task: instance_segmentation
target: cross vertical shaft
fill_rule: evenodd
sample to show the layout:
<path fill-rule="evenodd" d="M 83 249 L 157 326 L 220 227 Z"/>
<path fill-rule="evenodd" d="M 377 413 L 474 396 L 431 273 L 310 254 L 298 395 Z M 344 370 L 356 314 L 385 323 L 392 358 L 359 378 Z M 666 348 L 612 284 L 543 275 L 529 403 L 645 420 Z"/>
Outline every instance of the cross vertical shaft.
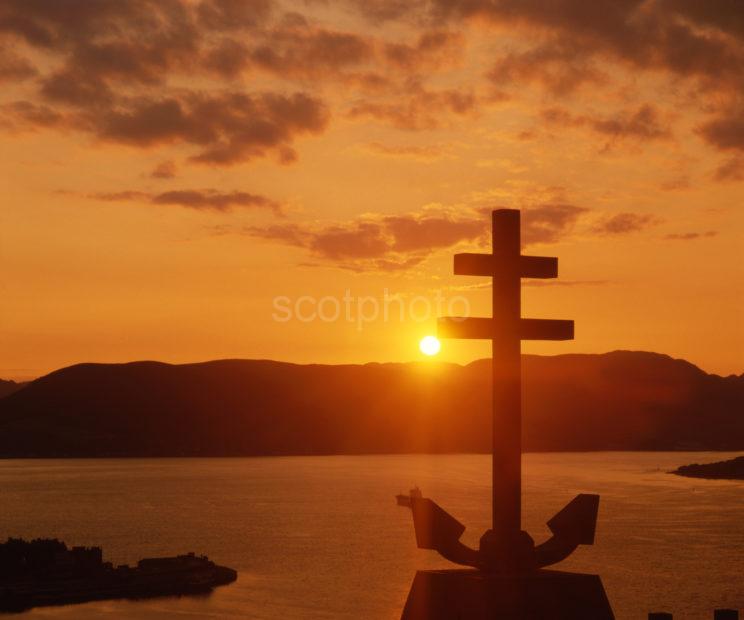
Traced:
<path fill-rule="evenodd" d="M 493 321 L 492 344 L 492 396 L 493 402 L 492 427 L 492 527 L 496 540 L 505 542 L 515 539 L 521 529 L 521 343 L 519 329 L 521 313 L 520 246 L 520 212 L 515 210 L 497 210 L 492 213 L 492 238 L 494 262 L 499 265 L 499 269 L 492 272 L 492 311 Z"/>

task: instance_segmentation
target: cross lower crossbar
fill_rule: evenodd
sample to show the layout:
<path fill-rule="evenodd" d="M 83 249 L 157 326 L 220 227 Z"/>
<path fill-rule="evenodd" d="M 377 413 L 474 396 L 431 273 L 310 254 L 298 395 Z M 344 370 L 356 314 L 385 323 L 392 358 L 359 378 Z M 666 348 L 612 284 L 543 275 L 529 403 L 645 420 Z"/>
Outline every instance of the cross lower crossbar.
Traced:
<path fill-rule="evenodd" d="M 499 336 L 496 325 L 492 319 L 488 318 L 456 317 L 443 317 L 438 320 L 437 333 L 439 338 L 478 339 L 493 339 Z M 570 320 L 536 319 L 526 319 L 522 318 L 519 325 L 519 340 L 570 340 L 574 338 L 574 322 Z"/>

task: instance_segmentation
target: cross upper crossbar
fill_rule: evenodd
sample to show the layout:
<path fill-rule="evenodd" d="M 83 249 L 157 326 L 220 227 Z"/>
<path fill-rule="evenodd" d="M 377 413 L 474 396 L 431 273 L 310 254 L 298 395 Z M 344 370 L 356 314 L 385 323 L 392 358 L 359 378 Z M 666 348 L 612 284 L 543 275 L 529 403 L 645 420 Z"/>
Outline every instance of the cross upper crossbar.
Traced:
<path fill-rule="evenodd" d="M 462 253 L 454 255 L 454 275 L 492 276 L 499 267 L 498 262 L 501 258 L 493 254 Z M 520 255 L 519 260 L 520 278 L 539 278 L 544 279 L 558 277 L 558 259 L 554 257 L 544 257 Z"/>

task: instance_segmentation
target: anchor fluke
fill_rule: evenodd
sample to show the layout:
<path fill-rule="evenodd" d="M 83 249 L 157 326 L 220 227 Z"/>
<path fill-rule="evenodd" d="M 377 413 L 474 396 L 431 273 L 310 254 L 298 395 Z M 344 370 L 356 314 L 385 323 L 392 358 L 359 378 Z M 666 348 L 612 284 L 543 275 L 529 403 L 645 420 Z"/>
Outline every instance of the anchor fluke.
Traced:
<path fill-rule="evenodd" d="M 411 504 L 417 545 L 419 548 L 437 550 L 444 545 L 449 545 L 453 541 L 458 541 L 466 527 L 429 498 L 421 498 L 411 497 Z"/>
<path fill-rule="evenodd" d="M 479 567 L 480 559 L 478 551 L 470 548 L 463 544 L 458 540 L 465 530 L 465 526 L 430 499 L 421 497 L 411 497 L 411 506 L 417 545 L 419 548 L 435 550 L 446 559 L 458 564 L 475 567 Z"/>
<path fill-rule="evenodd" d="M 593 494 L 579 494 L 553 517 L 546 523 L 554 535 L 547 541 L 537 546 L 535 550 L 536 566 L 542 567 L 557 563 L 569 556 L 580 544 L 590 545 L 594 543 L 599 501 L 599 495 Z"/>
<path fill-rule="evenodd" d="M 596 494 L 579 494 L 553 517 L 546 523 L 554 535 L 573 539 L 579 544 L 592 545 L 594 541 L 600 496 Z"/>

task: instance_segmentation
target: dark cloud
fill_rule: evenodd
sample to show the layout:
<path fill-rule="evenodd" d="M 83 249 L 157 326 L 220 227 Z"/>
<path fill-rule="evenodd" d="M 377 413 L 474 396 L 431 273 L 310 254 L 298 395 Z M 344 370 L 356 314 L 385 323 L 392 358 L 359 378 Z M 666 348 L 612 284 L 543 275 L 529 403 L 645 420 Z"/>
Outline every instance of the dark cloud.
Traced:
<path fill-rule="evenodd" d="M 359 221 L 350 226 L 331 226 L 323 229 L 310 237 L 309 249 L 315 254 L 321 257 L 332 260 L 361 259 L 369 259 L 381 257 L 390 251 L 390 239 L 379 222 Z"/>
<path fill-rule="evenodd" d="M 599 221 L 593 228 L 593 232 L 603 235 L 618 235 L 641 231 L 660 222 L 657 217 L 647 214 L 642 214 L 626 212 L 606 217 Z"/>
<path fill-rule="evenodd" d="M 602 286 L 612 283 L 608 280 L 573 280 L 551 279 L 526 279 L 522 281 L 522 286 L 539 288 L 544 287 L 552 287 L 556 286 L 561 287 L 592 286 Z"/>
<path fill-rule="evenodd" d="M 744 13 L 740 0 L 710 0 L 704 3 L 697 0 L 660 0 L 660 9 L 674 13 L 679 16 L 686 19 L 691 23 L 700 26 L 708 26 L 729 34 L 739 39 L 744 39 Z"/>
<path fill-rule="evenodd" d="M 38 70 L 27 60 L 5 46 L 0 46 L 0 84 L 7 82 L 16 82 L 25 80 L 36 75 Z"/>
<path fill-rule="evenodd" d="M 289 223 L 259 227 L 249 227 L 238 231 L 254 237 L 306 249 L 315 257 L 343 268 L 358 271 L 388 271 L 405 269 L 419 264 L 435 252 L 462 244 L 485 245 L 489 233 L 488 216 L 491 210 L 460 208 L 430 207 L 417 212 L 400 215 L 369 215 L 341 224 L 317 225 Z M 553 243 L 569 233 L 578 218 L 586 209 L 566 204 L 546 204 L 524 210 L 524 243 Z"/>
<path fill-rule="evenodd" d="M 171 70 L 191 67 L 198 52 L 199 31 L 190 4 L 176 0 L 131 0 L 127 2 L 72 0 L 65 2 L 50 0 L 6 0 L 0 8 L 0 29 L 21 39 L 31 46 L 56 53 L 65 63 L 59 74 L 95 79 L 119 79 L 143 83 L 162 83 Z"/>
<path fill-rule="evenodd" d="M 380 156 L 424 162 L 428 162 L 437 160 L 447 156 L 447 149 L 443 146 L 436 145 L 418 146 L 406 145 L 404 146 L 383 144 L 378 142 L 373 142 L 368 144 L 364 147 L 367 151 Z"/>
<path fill-rule="evenodd" d="M 512 52 L 497 60 L 487 76 L 496 86 L 501 87 L 528 82 L 537 82 L 556 95 L 564 95 L 584 84 L 595 84 L 604 81 L 605 76 L 596 66 L 591 56 L 582 55 L 570 41 L 554 41 L 520 52 Z"/>
<path fill-rule="evenodd" d="M 239 93 L 208 94 L 198 93 L 187 93 L 179 98 L 155 99 L 141 97 L 131 100 L 125 108 L 88 112 L 82 117 L 96 136 L 104 140 L 144 147 L 160 144 L 181 142 L 197 146 L 199 151 L 190 159 L 195 162 L 219 165 L 228 165 L 264 156 L 270 151 L 276 152 L 283 164 L 292 161 L 296 157 L 291 145 L 298 135 L 320 133 L 328 123 L 328 113 L 324 103 L 300 92 L 290 96 L 268 93 L 250 95 Z"/>
<path fill-rule="evenodd" d="M 419 35 L 414 43 L 381 41 L 371 36 L 329 29 L 310 24 L 300 15 L 290 20 L 285 18 L 281 24 L 254 35 L 251 40 L 229 36 L 222 37 L 206 47 L 202 55 L 201 68 L 224 77 L 233 78 L 244 72 L 264 71 L 283 79 L 320 79 L 324 83 L 334 80 L 372 89 L 380 85 L 380 81 L 387 85 L 391 82 L 376 70 L 383 69 L 390 74 L 392 68 L 406 76 L 450 65 L 460 57 L 465 45 L 465 38 L 457 33 L 439 30 L 426 31 Z"/>
<path fill-rule="evenodd" d="M 464 37 L 459 33 L 444 31 L 432 31 L 422 33 L 414 45 L 406 43 L 389 43 L 383 46 L 383 54 L 386 60 L 393 65 L 409 71 L 419 71 L 423 69 L 431 69 L 450 64 L 459 57 L 464 45 Z"/>
<path fill-rule="evenodd" d="M 736 156 L 727 160 L 723 163 L 715 170 L 714 175 L 715 180 L 724 182 L 733 181 L 744 181 L 744 156 Z"/>
<path fill-rule="evenodd" d="M 645 104 L 634 110 L 626 110 L 607 116 L 575 115 L 560 107 L 549 108 L 542 111 L 541 116 L 544 122 L 550 126 L 557 127 L 584 127 L 609 140 L 604 147 L 607 149 L 617 142 L 626 139 L 643 142 L 671 138 L 671 131 L 663 121 L 655 105 Z"/>
<path fill-rule="evenodd" d="M 527 80 L 541 83 L 554 93 L 565 93 L 586 82 L 595 80 L 602 75 L 598 68 L 613 60 L 633 71 L 664 71 L 683 78 L 694 78 L 708 92 L 740 93 L 744 84 L 741 68 L 744 63 L 744 28 L 740 0 L 713 0 L 706 2 L 695 0 L 601 0 L 590 2 L 583 0 L 432 0 L 406 3 L 399 0 L 347 0 L 372 21 L 404 20 L 414 23 L 426 23 L 429 27 L 452 28 L 464 20 L 523 36 L 524 40 L 533 42 L 530 47 L 503 55 L 496 62 L 489 76 L 499 84 Z"/>
<path fill-rule="evenodd" d="M 664 69 L 680 75 L 701 77 L 707 82 L 714 80 L 741 84 L 741 28 L 728 26 L 723 15 L 736 13 L 735 0 L 712 1 L 709 8 L 695 9 L 692 0 L 686 0 L 678 6 L 676 1 L 648 2 L 641 0 L 607 0 L 589 3 L 582 0 L 431 0 L 431 14 L 439 19 L 475 18 L 498 25 L 529 29 L 544 36 L 549 35 L 563 42 L 570 42 L 578 57 L 608 56 L 642 69 Z M 734 40 L 720 34 L 733 35 Z M 741 23 L 741 16 L 732 23 Z"/>
<path fill-rule="evenodd" d="M 108 202 L 129 201 L 143 201 L 151 199 L 151 195 L 143 191 L 131 190 L 122 190 L 124 191 L 112 192 L 100 192 L 88 195 L 89 198 Z"/>
<path fill-rule="evenodd" d="M 256 47 L 249 52 L 248 60 L 255 66 L 285 76 L 297 75 L 302 76 L 323 76 L 327 78 L 329 72 L 359 65 L 371 59 L 373 55 L 373 45 L 369 40 L 355 34 L 331 31 L 324 29 L 312 29 L 304 28 L 280 29 L 273 32 L 265 44 Z"/>
<path fill-rule="evenodd" d="M 713 237 L 717 235 L 717 231 L 708 231 L 704 232 L 697 232 L 677 233 L 667 234 L 664 239 L 673 240 L 684 240 L 682 241 L 694 240 Z"/>
<path fill-rule="evenodd" d="M 105 82 L 95 75 L 83 73 L 77 69 L 63 69 L 42 78 L 40 82 L 40 96 L 46 103 L 55 104 L 61 104 L 82 110 L 105 111 L 104 106 L 113 106 L 115 102 L 115 94 Z"/>
<path fill-rule="evenodd" d="M 59 127 L 65 125 L 67 121 L 63 115 L 46 105 L 42 105 L 27 101 L 16 101 L 0 106 L 0 111 L 5 116 L 5 120 L 6 127 L 13 129 L 29 129 Z"/>
<path fill-rule="evenodd" d="M 160 163 L 151 171 L 150 176 L 157 179 L 171 179 L 175 177 L 177 173 L 177 167 L 174 161 L 168 160 Z"/>
<path fill-rule="evenodd" d="M 390 216 L 383 219 L 384 226 L 392 238 L 392 251 L 406 253 L 423 251 L 430 252 L 436 249 L 449 247 L 464 241 L 474 241 L 484 236 L 484 225 L 481 218 L 463 218 L 448 213 L 436 214 L 432 213 L 415 216 Z"/>
<path fill-rule="evenodd" d="M 379 270 L 384 271 L 400 270 L 419 264 L 434 251 L 464 242 L 472 241 L 484 236 L 486 229 L 483 218 L 478 214 L 469 210 L 464 214 L 441 208 L 430 208 L 419 212 L 397 216 L 369 215 L 346 223 L 321 226 L 303 225 L 292 223 L 244 229 L 244 233 L 256 237 L 307 249 L 313 256 L 346 269 L 357 271 Z"/>
<path fill-rule="evenodd" d="M 264 196 L 241 191 L 223 192 L 213 189 L 203 189 L 201 190 L 176 190 L 159 193 L 153 193 L 131 190 L 116 192 L 105 192 L 92 194 L 88 196 L 94 199 L 113 202 L 118 201 L 130 201 L 147 202 L 158 205 L 171 205 L 200 210 L 210 210 L 224 212 L 228 211 L 235 207 L 268 209 L 280 214 L 282 208 L 281 204 Z"/>
<path fill-rule="evenodd" d="M 214 73 L 222 77 L 232 79 L 236 78 L 250 65 L 250 50 L 245 44 L 232 38 L 223 38 L 207 48 L 204 53 L 203 61 L 203 67 L 209 71 Z"/>
<path fill-rule="evenodd" d="M 134 85 L 165 85 L 171 75 L 203 73 L 222 78 L 235 78 L 244 72 L 267 71 L 281 78 L 311 78 L 352 80 L 355 76 L 345 70 L 383 58 L 402 69 L 413 70 L 429 69 L 452 60 L 465 42 L 459 34 L 442 31 L 424 32 L 415 44 L 380 42 L 369 36 L 329 29 L 314 24 L 298 13 L 277 15 L 272 0 L 207 0 L 195 3 L 188 0 L 131 0 L 122 3 L 69 0 L 70 16 L 60 9 L 57 0 L 34 0 L 33 7 L 18 0 L 8 0 L 0 10 L 0 33 L 7 32 L 35 47 L 52 52 L 63 62 L 52 74 L 45 76 L 45 92 L 52 95 L 58 90 L 76 90 L 68 82 L 81 83 L 80 90 L 94 91 L 92 85 L 116 91 L 118 83 L 128 88 Z"/>
<path fill-rule="evenodd" d="M 670 130 L 664 126 L 660 120 L 658 111 L 654 106 L 646 104 L 639 107 L 636 111 L 621 113 L 615 116 L 601 119 L 591 119 L 589 123 L 593 130 L 601 134 L 616 138 L 630 137 L 642 140 L 651 140 L 670 137 Z"/>
<path fill-rule="evenodd" d="M 724 150 L 736 150 L 744 152 L 744 104 L 727 110 L 711 120 L 702 125 L 699 129 L 699 133 L 710 143 L 719 149 Z"/>
<path fill-rule="evenodd" d="M 525 209 L 522 214 L 522 246 L 538 243 L 554 243 L 570 232 L 580 217 L 589 210 L 572 204 L 550 203 Z"/>
<path fill-rule="evenodd" d="M 197 7 L 197 15 L 201 24 L 213 30 L 226 31 L 245 29 L 255 29 L 267 22 L 273 11 L 273 0 L 204 0 Z"/>
<path fill-rule="evenodd" d="M 390 124 L 396 128 L 415 131 L 435 128 L 440 126 L 444 119 L 469 115 L 476 111 L 477 98 L 473 92 L 466 90 L 445 89 L 441 90 L 428 90 L 417 80 L 413 80 L 408 83 L 403 91 L 383 100 L 366 100 L 355 103 L 348 112 L 348 116 L 353 119 L 373 119 Z"/>
<path fill-rule="evenodd" d="M 143 147 L 180 142 L 197 147 L 191 161 L 216 165 L 229 165 L 273 154 L 283 163 L 293 162 L 297 156 L 292 146 L 297 135 L 322 133 L 330 117 L 326 105 L 318 97 L 303 93 L 241 92 L 218 90 L 190 90 L 168 84 L 172 77 L 209 71 L 234 75 L 250 54 L 237 37 L 259 39 L 267 34 L 265 23 L 271 13 L 271 2 L 260 0 L 212 0 L 196 3 L 183 0 L 108 2 L 37 0 L 30 2 L 10 0 L 0 5 L 0 34 L 23 41 L 29 46 L 54 56 L 53 69 L 39 77 L 39 100 L 30 99 L 25 107 L 8 110 L 27 126 L 64 128 L 87 132 L 103 140 Z M 324 60 L 353 56 L 353 43 L 343 36 L 323 31 L 302 31 L 294 38 L 302 43 L 288 60 L 318 65 L 320 70 Z M 18 75 L 25 70 L 16 57 L 4 53 L 0 60 L 0 75 Z"/>
<path fill-rule="evenodd" d="M 472 211 L 462 216 L 449 210 L 437 209 L 428 209 L 421 212 L 395 216 L 366 216 L 344 224 L 336 224 L 318 227 L 305 227 L 295 224 L 277 225 L 264 228 L 251 229 L 250 233 L 255 236 L 306 248 L 318 257 L 333 261 L 381 259 L 394 259 L 399 264 L 403 255 L 418 255 L 425 256 L 438 249 L 449 247 L 461 242 L 475 240 L 484 235 L 486 229 L 483 218 Z"/>
<path fill-rule="evenodd" d="M 668 180 L 661 183 L 661 188 L 666 191 L 684 190 L 691 188 L 691 180 L 689 176 L 685 174 L 681 174 Z"/>
<path fill-rule="evenodd" d="M 575 0 L 346 0 L 346 7 L 376 22 L 400 21 L 372 34 L 335 29 L 298 13 L 286 13 L 272 0 L 62 0 L 4 0 L 0 5 L 0 81 L 13 82 L 31 78 L 39 89 L 33 97 L 24 90 L 25 107 L 3 104 L 2 127 L 53 128 L 84 132 L 99 139 L 141 148 L 180 143 L 192 149 L 190 161 L 219 167 L 271 156 L 283 164 L 296 161 L 295 140 L 323 132 L 328 125 L 327 84 L 342 85 L 347 117 L 376 120 L 406 130 L 428 130 L 476 114 L 481 107 L 533 82 L 556 95 L 564 95 L 580 87 L 609 81 L 618 62 L 632 72 L 649 71 L 673 75 L 686 92 L 692 84 L 711 117 L 699 128 L 700 136 L 719 149 L 744 150 L 741 108 L 731 104 L 744 89 L 744 31 L 738 0 L 605 0 L 590 2 Z M 606 138 L 607 148 L 622 140 L 646 141 L 670 138 L 669 116 L 650 104 L 613 113 L 579 114 L 556 108 L 545 112 L 545 121 L 556 127 L 582 127 Z M 516 46 L 508 51 L 496 41 L 486 87 L 475 84 L 457 88 L 443 71 L 460 57 L 469 39 L 463 23 L 507 33 Z M 256 85 L 268 79 L 277 92 L 263 92 Z M 722 180 L 739 173 L 721 171 Z M 346 15 L 343 24 L 357 23 Z"/>

